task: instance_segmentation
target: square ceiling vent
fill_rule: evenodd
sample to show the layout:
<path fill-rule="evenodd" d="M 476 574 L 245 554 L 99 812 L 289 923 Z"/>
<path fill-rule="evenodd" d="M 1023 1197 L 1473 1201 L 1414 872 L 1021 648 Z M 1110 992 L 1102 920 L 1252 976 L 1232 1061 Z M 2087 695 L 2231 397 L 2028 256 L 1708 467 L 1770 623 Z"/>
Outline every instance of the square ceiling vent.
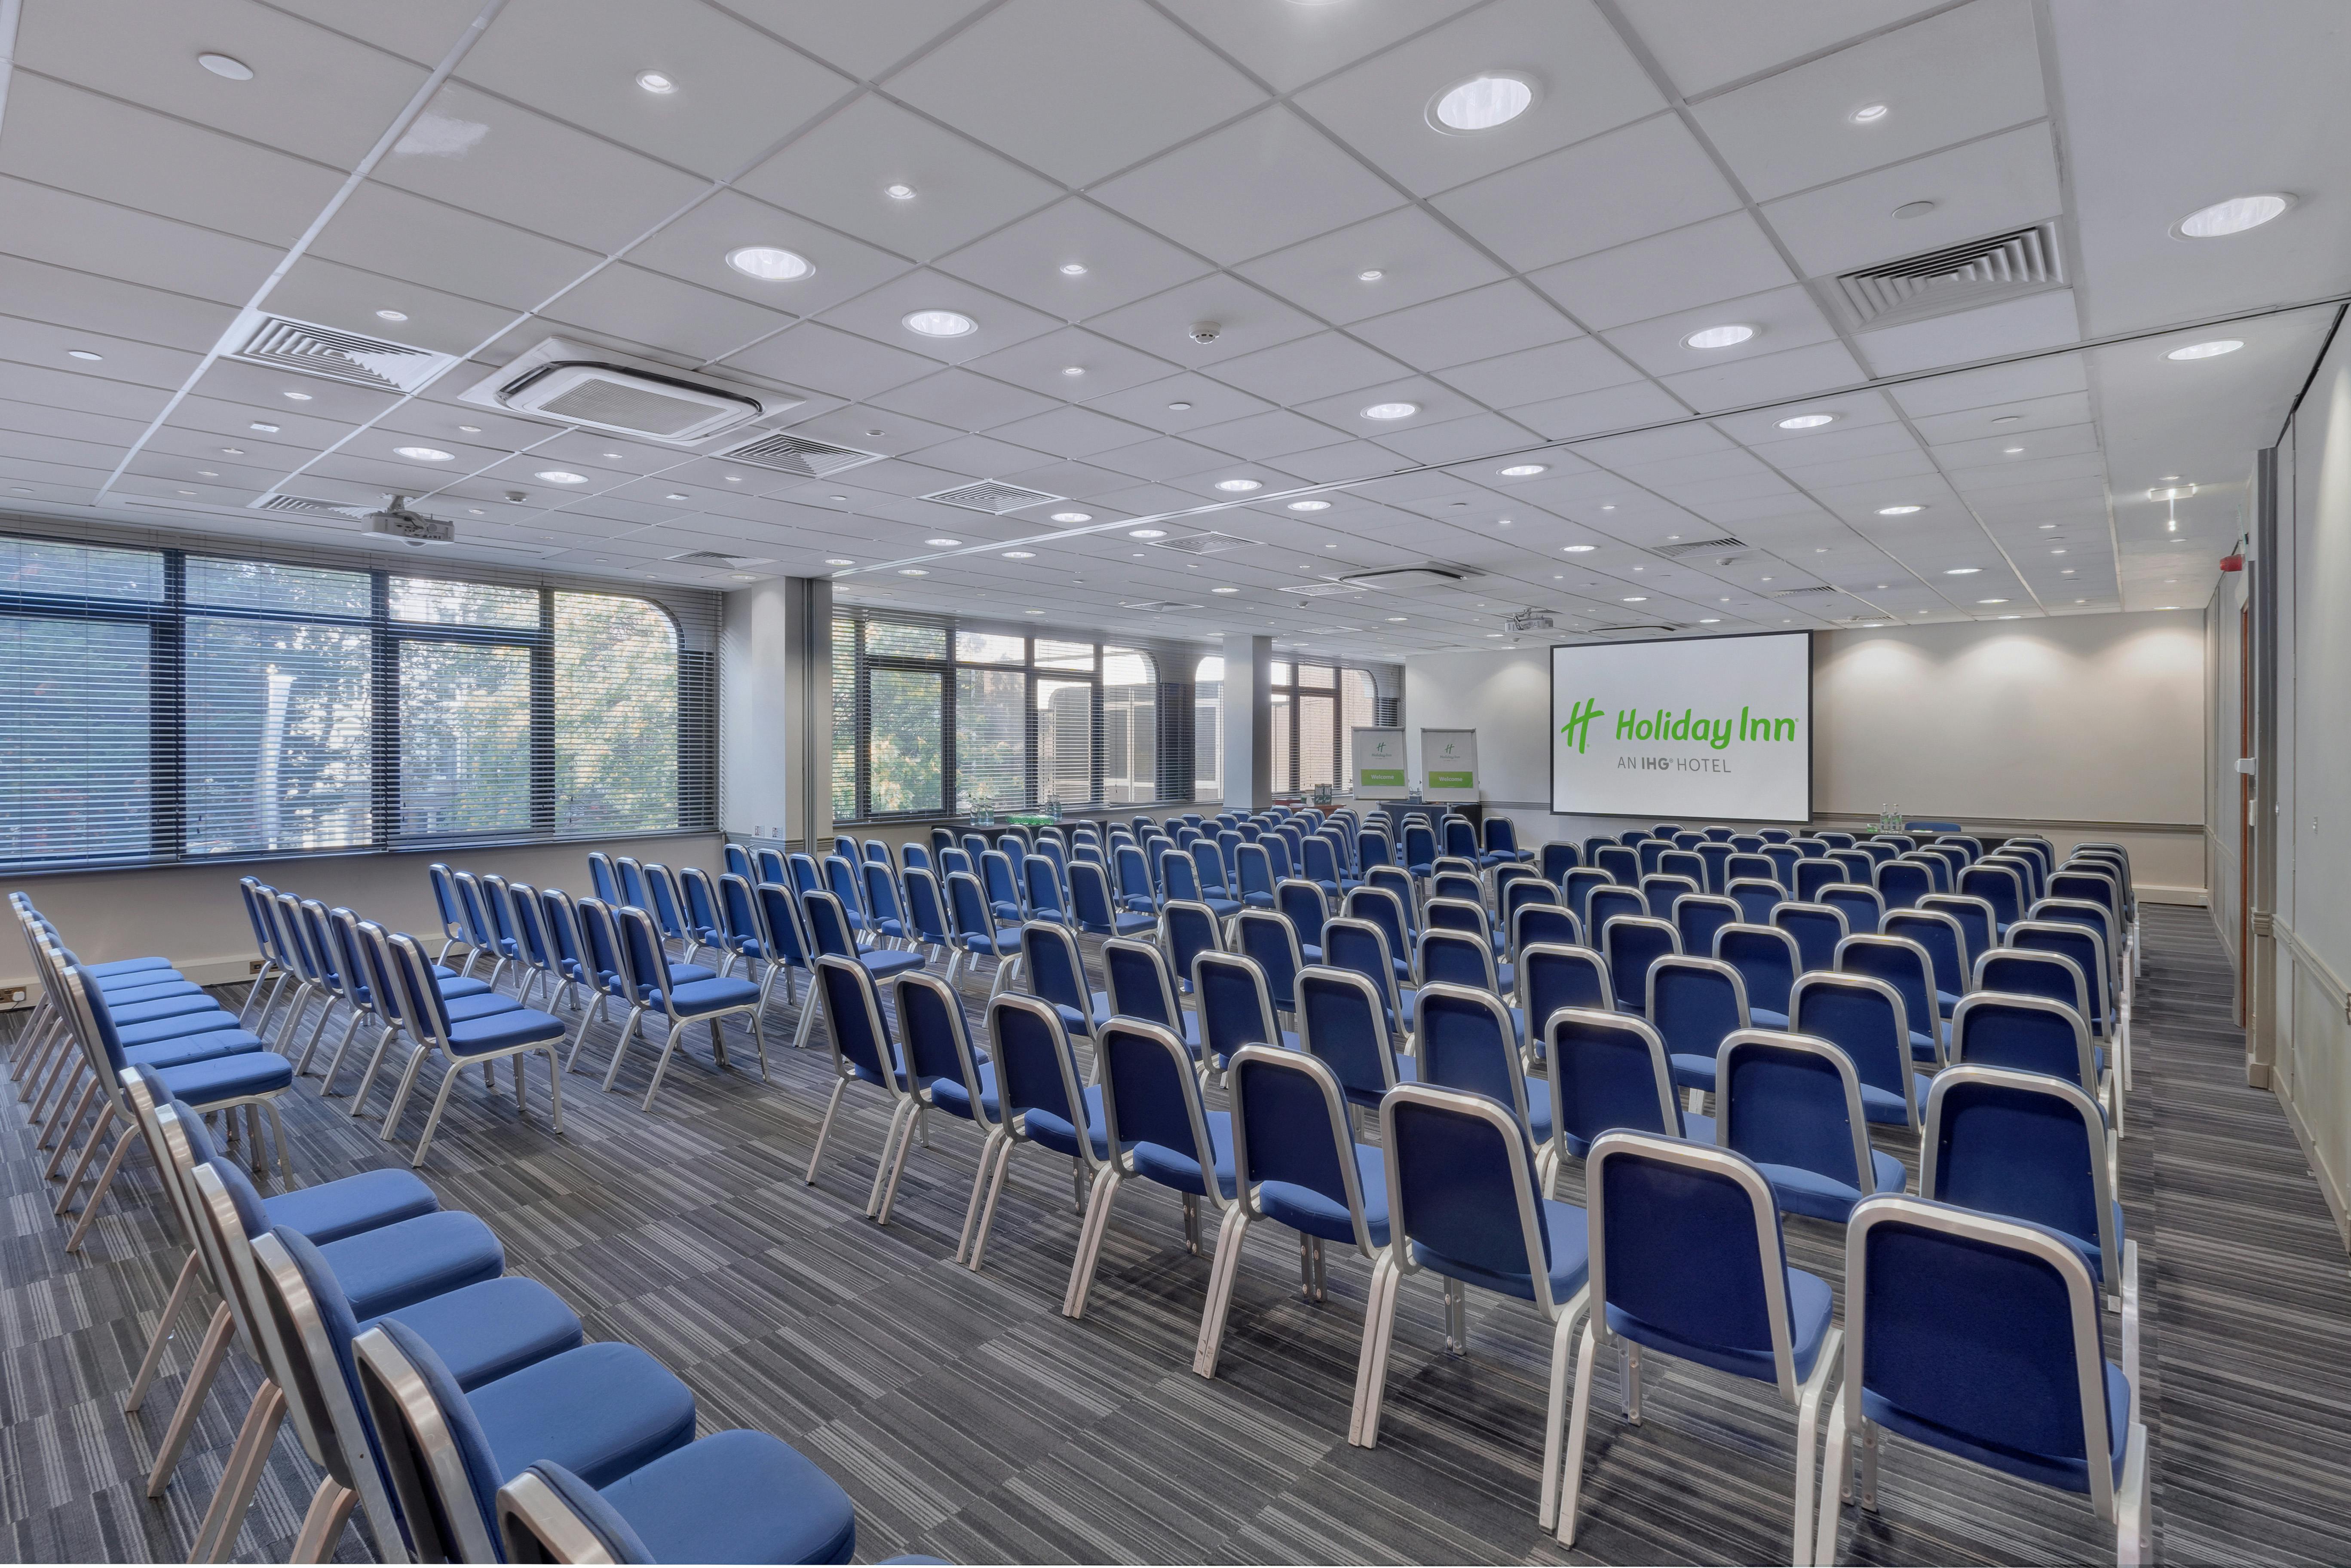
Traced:
<path fill-rule="evenodd" d="M 1144 600 L 1134 601 L 1122 601 L 1120 608 L 1134 612 L 1153 613 L 1184 610 L 1194 610 L 1203 608 L 1199 602 L 1186 602 L 1168 601 Z"/>
<path fill-rule="evenodd" d="M 761 436 L 734 449 L 714 455 L 728 462 L 739 463 L 798 476 L 820 478 L 882 459 L 882 455 L 849 448 L 799 435 L 778 433 Z"/>
<path fill-rule="evenodd" d="M 1061 501 L 1066 497 L 995 480 L 986 480 L 925 495 L 920 498 L 974 511 L 1000 516 L 1044 503 Z"/>
<path fill-rule="evenodd" d="M 1284 585 L 1274 591 L 1283 595 L 1304 598 L 1364 592 L 1364 584 L 1352 581 L 1315 581 L 1301 585 Z"/>
<path fill-rule="evenodd" d="M 1947 247 L 1835 277 L 1834 293 L 1855 328 L 1880 328 L 1925 319 L 2065 286 L 2054 221 Z"/>
<path fill-rule="evenodd" d="M 1729 536 L 1724 536 L 1714 538 L 1692 542 L 1672 543 L 1652 547 L 1651 553 L 1668 559 L 1677 559 L 1708 554 L 1742 552 L 1750 547 L 1743 541 Z"/>
<path fill-rule="evenodd" d="M 345 505 L 311 497 L 277 494 L 269 496 L 253 504 L 252 509 L 308 516 L 333 517 L 355 519 L 364 517 L 376 508 L 364 505 Z"/>
<path fill-rule="evenodd" d="M 225 354 L 227 358 L 381 391 L 407 393 L 418 391 L 455 361 L 455 356 L 371 336 L 273 315 L 257 315 L 237 348 Z"/>
<path fill-rule="evenodd" d="M 1210 555 L 1244 548 L 1254 548 L 1261 542 L 1212 530 L 1153 541 L 1153 548 L 1196 555 Z"/>
<path fill-rule="evenodd" d="M 705 550 L 695 550 L 665 558 L 672 562 L 696 566 L 737 570 L 772 564 L 775 558 L 743 557 Z"/>

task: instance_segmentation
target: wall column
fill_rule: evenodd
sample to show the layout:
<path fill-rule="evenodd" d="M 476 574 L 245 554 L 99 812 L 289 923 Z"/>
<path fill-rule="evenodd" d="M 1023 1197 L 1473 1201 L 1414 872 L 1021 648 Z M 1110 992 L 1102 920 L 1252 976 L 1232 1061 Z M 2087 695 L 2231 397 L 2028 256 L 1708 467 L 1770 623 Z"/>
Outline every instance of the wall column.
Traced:
<path fill-rule="evenodd" d="M 832 693 L 831 661 L 831 584 L 827 579 L 777 578 L 726 594 L 721 648 L 721 822 L 729 840 L 789 841 L 813 847 L 831 833 Z"/>
<path fill-rule="evenodd" d="M 1270 666 L 1271 638 L 1228 632 L 1223 637 L 1222 727 L 1224 804 L 1228 810 L 1253 810 L 1271 805 Z"/>

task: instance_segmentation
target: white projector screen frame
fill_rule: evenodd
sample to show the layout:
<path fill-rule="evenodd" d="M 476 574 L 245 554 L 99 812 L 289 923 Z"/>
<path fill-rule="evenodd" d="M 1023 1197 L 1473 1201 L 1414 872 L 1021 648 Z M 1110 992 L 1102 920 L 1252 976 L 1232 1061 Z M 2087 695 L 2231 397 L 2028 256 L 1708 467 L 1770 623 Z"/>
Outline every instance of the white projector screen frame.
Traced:
<path fill-rule="evenodd" d="M 1720 821 L 1804 821 L 1811 816 L 1813 782 L 1812 639 L 1806 632 L 1552 646 L 1548 752 L 1551 768 L 1551 809 L 1554 814 Z"/>

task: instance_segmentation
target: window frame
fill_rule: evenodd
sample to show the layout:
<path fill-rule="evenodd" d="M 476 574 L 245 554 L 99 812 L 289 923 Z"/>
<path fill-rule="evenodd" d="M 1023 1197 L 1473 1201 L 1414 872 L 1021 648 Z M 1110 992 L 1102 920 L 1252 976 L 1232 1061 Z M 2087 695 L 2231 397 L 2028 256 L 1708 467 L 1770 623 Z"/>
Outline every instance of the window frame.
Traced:
<path fill-rule="evenodd" d="M 717 823 L 713 791 L 690 792 L 687 780 L 715 774 L 716 759 L 694 755 L 716 741 L 715 689 L 691 679 L 684 628 L 674 610 L 655 599 L 593 585 L 487 583 L 461 574 L 344 562 L 302 561 L 214 547 L 170 547 L 68 538 L 11 529 L 6 538 L 152 553 L 162 559 L 162 593 L 154 601 L 0 588 L 0 618 L 56 619 L 144 625 L 149 629 L 149 831 L 144 851 L 5 862 L 9 873 L 25 874 L 169 864 L 230 864 L 301 857 L 414 852 L 442 846 L 580 841 L 713 831 Z M 368 635 L 370 697 L 370 823 L 368 841 L 319 848 L 192 852 L 187 849 L 189 727 L 188 630 L 191 620 L 314 625 L 362 632 Z M 678 821 L 666 827 L 569 833 L 559 831 L 557 791 L 556 601 L 559 592 L 606 596 L 651 606 L 670 626 L 678 659 Z M 528 829 L 412 834 L 402 831 L 401 653 L 412 642 L 521 649 L 529 654 Z M 323 568 L 369 578 L 369 609 L 364 615 L 190 599 L 187 564 L 199 559 Z M 536 594 L 538 619 L 530 628 L 395 620 L 391 611 L 394 578 L 519 589 Z M 689 686 L 712 713 L 688 712 Z"/>

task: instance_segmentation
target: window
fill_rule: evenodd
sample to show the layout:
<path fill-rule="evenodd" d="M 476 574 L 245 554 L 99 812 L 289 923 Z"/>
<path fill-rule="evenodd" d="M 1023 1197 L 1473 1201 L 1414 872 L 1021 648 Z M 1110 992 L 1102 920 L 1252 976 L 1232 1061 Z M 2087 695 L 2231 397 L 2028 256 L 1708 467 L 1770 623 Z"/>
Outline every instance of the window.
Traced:
<path fill-rule="evenodd" d="M 1270 667 L 1271 788 L 1278 792 L 1311 790 L 1318 786 L 1352 787 L 1352 729 L 1374 723 L 1374 686 L 1369 671 L 1276 662 Z"/>
<path fill-rule="evenodd" d="M 1220 656 L 1213 655 L 1202 658 L 1196 667 L 1194 713 L 1195 800 L 1221 800 L 1223 794 L 1221 767 L 1222 713 L 1221 694 L 1224 663 Z"/>
<path fill-rule="evenodd" d="M 686 653 L 671 612 L 639 597 L 470 582 L 198 553 L 0 537 L 0 865 L 52 866 L 392 848 L 455 839 L 508 839 L 708 827 L 716 739 L 706 655 Z"/>
<path fill-rule="evenodd" d="M 843 822 L 882 817 L 1019 810 L 1050 800 L 1071 806 L 1156 800 L 1157 683 L 1153 656 L 1136 649 L 956 627 L 940 622 L 851 612 L 833 621 L 834 817 Z"/>

